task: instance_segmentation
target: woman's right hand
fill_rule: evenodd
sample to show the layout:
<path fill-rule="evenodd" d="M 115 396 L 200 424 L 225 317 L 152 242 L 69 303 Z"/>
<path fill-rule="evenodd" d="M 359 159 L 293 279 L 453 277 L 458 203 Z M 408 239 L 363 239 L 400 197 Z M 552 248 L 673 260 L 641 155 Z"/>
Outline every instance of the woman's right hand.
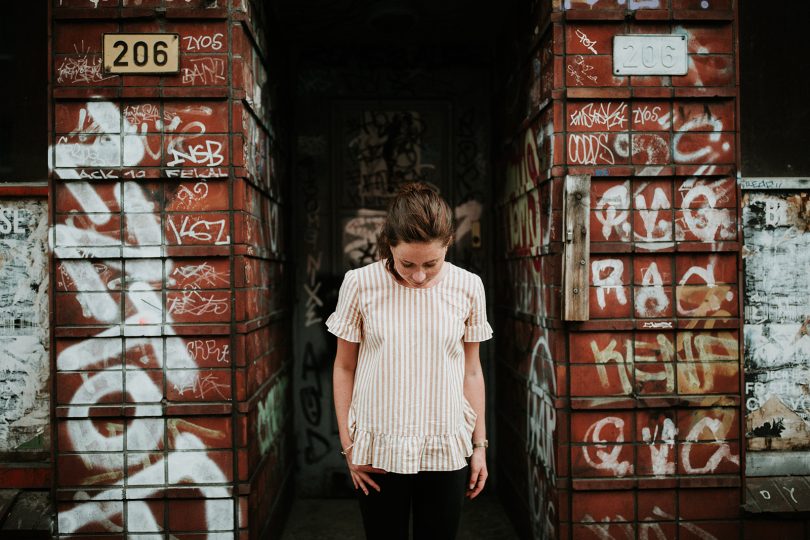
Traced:
<path fill-rule="evenodd" d="M 371 478 L 370 473 L 377 474 L 384 474 L 387 472 L 383 469 L 375 468 L 370 465 L 356 465 L 352 463 L 351 456 L 351 449 L 346 454 L 346 459 L 355 489 L 361 489 L 368 496 L 370 487 L 380 493 L 380 486 Z"/>

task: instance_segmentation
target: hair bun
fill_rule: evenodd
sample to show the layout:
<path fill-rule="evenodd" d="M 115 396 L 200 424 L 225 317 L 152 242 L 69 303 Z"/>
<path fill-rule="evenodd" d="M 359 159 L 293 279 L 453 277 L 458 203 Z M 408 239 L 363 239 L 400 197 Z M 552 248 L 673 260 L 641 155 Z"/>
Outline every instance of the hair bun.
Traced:
<path fill-rule="evenodd" d="M 400 184 L 397 195 L 399 197 L 426 192 L 438 194 L 439 190 L 435 187 L 424 182 L 418 181 L 414 182 L 408 182 Z"/>

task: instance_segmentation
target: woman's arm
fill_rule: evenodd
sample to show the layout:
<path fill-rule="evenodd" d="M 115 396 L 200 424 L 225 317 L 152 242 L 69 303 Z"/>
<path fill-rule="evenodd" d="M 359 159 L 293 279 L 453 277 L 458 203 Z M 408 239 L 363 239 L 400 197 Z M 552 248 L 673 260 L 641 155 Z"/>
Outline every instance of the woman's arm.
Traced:
<path fill-rule="evenodd" d="M 482 442 L 486 439 L 485 412 L 485 387 L 479 352 L 480 342 L 464 342 L 465 357 L 464 394 L 477 414 L 476 421 L 472 436 L 473 443 Z M 478 447 L 473 449 L 473 453 L 470 463 L 470 483 L 466 496 L 471 499 L 477 496 L 484 487 L 488 475 L 486 463 L 486 447 Z"/>
<path fill-rule="evenodd" d="M 333 386 L 334 402 L 341 444 L 343 450 L 353 444 L 348 428 L 348 412 L 350 407 L 358 356 L 359 344 L 350 342 L 338 337 L 337 342 L 337 353 L 335 359 L 333 371 Z"/>
<path fill-rule="evenodd" d="M 368 475 L 369 472 L 384 473 L 385 471 L 366 465 L 354 465 L 351 459 L 353 442 L 349 433 L 348 420 L 348 414 L 351 402 L 359 349 L 359 344 L 338 338 L 337 343 L 337 351 L 333 369 L 333 387 L 334 401 L 341 445 L 345 455 L 355 489 L 362 489 L 368 496 L 368 485 L 380 492 L 378 484 Z"/>

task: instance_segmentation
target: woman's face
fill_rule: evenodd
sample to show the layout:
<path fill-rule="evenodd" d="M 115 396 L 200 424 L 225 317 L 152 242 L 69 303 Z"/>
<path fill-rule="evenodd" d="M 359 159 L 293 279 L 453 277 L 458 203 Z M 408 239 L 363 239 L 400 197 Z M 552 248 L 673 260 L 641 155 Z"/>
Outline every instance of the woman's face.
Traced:
<path fill-rule="evenodd" d="M 391 248 L 395 269 L 406 285 L 417 288 L 431 287 L 435 279 L 439 275 L 442 268 L 448 247 L 438 240 L 427 243 L 416 242 L 412 243 L 402 242 Z"/>

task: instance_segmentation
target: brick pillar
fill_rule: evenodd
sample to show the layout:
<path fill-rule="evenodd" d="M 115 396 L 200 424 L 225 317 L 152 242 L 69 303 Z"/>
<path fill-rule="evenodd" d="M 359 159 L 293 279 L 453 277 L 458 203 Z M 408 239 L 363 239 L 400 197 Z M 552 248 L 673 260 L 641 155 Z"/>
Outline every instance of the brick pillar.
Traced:
<path fill-rule="evenodd" d="M 527 412 L 505 406 L 504 416 L 525 418 L 529 486 L 514 484 L 526 501 L 532 535 L 539 538 L 677 537 L 732 538 L 740 534 L 741 430 L 738 192 L 736 184 L 736 73 L 735 12 L 730 1 L 656 0 L 643 1 L 567 0 L 539 3 L 521 48 L 513 81 L 521 112 L 510 135 L 516 148 L 502 209 L 507 227 L 507 265 L 523 269 L 510 279 L 516 295 L 504 305 L 508 323 L 501 335 L 513 324 L 514 342 L 505 348 L 504 370 L 516 393 L 525 384 Z M 582 323 L 559 322 L 560 211 L 563 197 L 557 187 L 566 173 L 591 176 L 590 318 Z M 688 73 L 684 76 L 614 76 L 612 56 L 613 37 L 624 34 L 675 34 L 687 37 Z M 523 447 L 521 421 L 503 431 Z"/>
<path fill-rule="evenodd" d="M 290 458 L 288 320 L 282 223 L 286 210 L 273 164 L 277 143 L 272 137 L 263 14 L 247 1 L 217 2 L 59 0 L 52 9 L 52 164 L 54 277 L 56 505 L 59 534 L 169 533 L 177 537 L 254 538 L 271 526 L 273 516 L 283 512 Z M 161 76 L 110 75 L 103 72 L 100 55 L 103 32 L 177 32 L 180 36 L 180 73 Z"/>

